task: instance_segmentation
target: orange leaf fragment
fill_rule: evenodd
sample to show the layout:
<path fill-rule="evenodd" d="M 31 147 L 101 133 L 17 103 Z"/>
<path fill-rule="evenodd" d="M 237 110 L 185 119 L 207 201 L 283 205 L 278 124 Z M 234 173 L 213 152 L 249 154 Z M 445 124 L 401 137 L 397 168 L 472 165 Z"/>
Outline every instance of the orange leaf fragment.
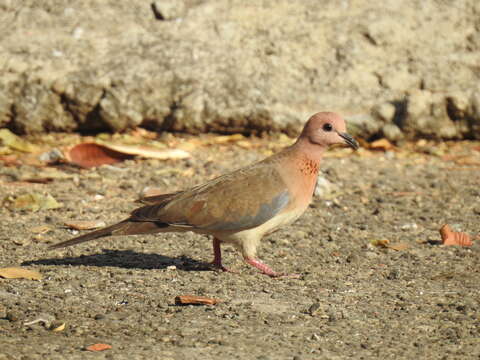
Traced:
<path fill-rule="evenodd" d="M 370 241 L 371 245 L 378 247 L 382 247 L 385 248 L 389 246 L 390 241 L 387 239 L 381 239 L 377 240 L 372 240 Z"/>
<path fill-rule="evenodd" d="M 99 343 L 91 345 L 85 348 L 87 349 L 85 350 L 95 352 L 107 350 L 112 349 L 112 346 L 107 344 Z"/>
<path fill-rule="evenodd" d="M 392 150 L 396 147 L 386 139 L 385 138 L 381 138 L 383 139 L 376 140 L 369 144 L 369 148 L 373 150 L 385 151 Z"/>
<path fill-rule="evenodd" d="M 175 300 L 175 304 L 180 305 L 214 305 L 220 302 L 220 300 L 212 298 L 190 295 L 179 295 L 181 296 L 176 296 Z"/>
<path fill-rule="evenodd" d="M 472 246 L 473 242 L 468 234 L 461 232 L 456 232 L 452 230 L 448 224 L 444 224 L 439 230 L 442 238 L 442 244 L 449 246 Z"/>

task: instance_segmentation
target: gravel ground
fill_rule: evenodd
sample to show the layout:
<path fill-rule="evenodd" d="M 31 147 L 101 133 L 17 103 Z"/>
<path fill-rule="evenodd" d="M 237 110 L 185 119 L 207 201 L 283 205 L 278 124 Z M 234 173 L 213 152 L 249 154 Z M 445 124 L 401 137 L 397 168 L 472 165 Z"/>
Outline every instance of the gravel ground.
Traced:
<path fill-rule="evenodd" d="M 0 209 L 0 267 L 23 265 L 44 275 L 41 281 L 0 279 L 0 359 L 134 359 L 348 359 L 480 359 L 480 325 L 479 244 L 469 247 L 441 246 L 438 230 L 444 223 L 475 236 L 479 233 L 480 207 L 480 153 L 477 142 L 417 146 L 415 152 L 405 150 L 382 152 L 333 150 L 322 165 L 322 175 L 337 187 L 315 198 L 309 210 L 295 223 L 264 239 L 258 255 L 275 270 L 302 274 L 301 279 L 272 279 L 247 266 L 235 250 L 224 246 L 225 264 L 239 270 L 239 274 L 221 273 L 210 270 L 207 264 L 212 258 L 211 240 L 193 233 L 138 236 L 105 239 L 62 250 L 47 251 L 45 246 L 74 236 L 64 225 L 64 221 L 101 219 L 108 223 L 122 219 L 136 206 L 133 202 L 145 186 L 155 186 L 166 192 L 187 187 L 262 158 L 269 151 L 267 140 L 253 139 L 254 146 L 218 145 L 198 147 L 192 159 L 176 161 L 129 160 L 118 165 L 86 170 L 63 166 L 58 169 L 65 177 L 46 184 L 34 184 L 20 180 L 28 173 L 38 171 L 28 165 L 0 169 L 1 199 L 30 191 L 50 194 L 64 205 L 59 209 L 34 212 L 20 211 L 4 206 Z M 174 297 L 187 294 L 212 297 L 223 301 L 215 306 L 175 306 Z M 23 323 L 45 317 L 57 325 L 65 323 L 65 330 L 54 332 L 41 323 L 29 325 Z M 397 251 L 372 245 L 372 241 L 386 239 L 392 244 L 406 244 L 408 248 Z M 85 351 L 85 347 L 96 343 L 108 343 L 113 349 L 95 353 Z M 45 225 L 51 230 L 44 234 L 34 234 L 36 227 Z"/>

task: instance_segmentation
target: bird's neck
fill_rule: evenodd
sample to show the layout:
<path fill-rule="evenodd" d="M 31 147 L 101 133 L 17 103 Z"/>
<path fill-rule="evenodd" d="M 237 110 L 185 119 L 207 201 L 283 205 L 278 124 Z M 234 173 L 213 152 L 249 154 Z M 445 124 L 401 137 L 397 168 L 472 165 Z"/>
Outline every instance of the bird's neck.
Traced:
<path fill-rule="evenodd" d="M 326 148 L 318 145 L 317 144 L 313 144 L 308 141 L 303 141 L 299 140 L 289 148 L 292 154 L 297 160 L 301 165 L 301 168 L 304 169 L 312 174 L 318 174 L 319 169 L 322 158 Z"/>

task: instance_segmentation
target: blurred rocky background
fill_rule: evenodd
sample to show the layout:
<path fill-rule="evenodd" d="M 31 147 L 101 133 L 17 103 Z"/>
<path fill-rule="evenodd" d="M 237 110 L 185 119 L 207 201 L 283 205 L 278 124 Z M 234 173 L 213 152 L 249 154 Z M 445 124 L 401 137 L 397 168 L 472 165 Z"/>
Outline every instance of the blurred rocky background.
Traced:
<path fill-rule="evenodd" d="M 187 132 L 258 133 L 264 131 L 282 131 L 293 135 L 311 113 L 324 110 L 338 111 L 347 117 L 355 134 L 366 139 L 385 137 L 393 141 L 418 137 L 450 139 L 480 139 L 480 0 L 404 0 L 369 1 L 365 0 L 227 0 L 166 0 L 148 1 L 88 0 L 77 2 L 62 0 L 0 0 L 0 127 L 7 127 L 19 134 L 58 131 L 120 131 L 140 125 L 150 129 Z"/>

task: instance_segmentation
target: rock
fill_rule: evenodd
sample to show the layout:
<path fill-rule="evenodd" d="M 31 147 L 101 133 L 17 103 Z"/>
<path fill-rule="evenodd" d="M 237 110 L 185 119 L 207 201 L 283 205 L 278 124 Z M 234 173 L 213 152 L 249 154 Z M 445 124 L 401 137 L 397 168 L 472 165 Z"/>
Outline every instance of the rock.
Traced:
<path fill-rule="evenodd" d="M 473 11 L 453 11 L 434 0 L 425 0 L 420 8 L 413 3 L 403 4 L 390 0 L 374 6 L 366 0 L 339 3 L 335 1 L 292 3 L 286 0 L 246 4 L 242 0 L 211 1 L 157 0 L 153 2 L 99 3 L 94 7 L 52 0 L 23 6 L 14 2 L 0 11 L 0 23 L 10 24 L 15 18 L 15 27 L 8 26 L 2 37 L 0 51 L 0 124 L 21 134 L 48 131 L 120 131 L 141 125 L 158 131 L 168 130 L 195 133 L 206 131 L 256 133 L 267 131 L 281 131 L 294 135 L 308 116 L 320 110 L 338 111 L 350 118 L 356 135 L 366 138 L 384 135 L 392 139 L 400 138 L 398 128 L 407 137 L 467 138 L 480 137 L 479 92 L 471 88 L 480 78 L 476 68 L 480 60 L 480 44 L 474 32 L 479 4 L 465 0 Z M 398 114 L 393 104 L 404 103 L 408 106 L 405 119 L 392 121 Z M 25 34 L 31 34 L 31 41 L 24 42 Z"/>
<path fill-rule="evenodd" d="M 373 116 L 374 116 L 387 123 L 393 122 L 396 111 L 396 109 L 394 105 L 390 103 L 383 103 L 377 105 L 373 107 L 372 112 Z"/>
<path fill-rule="evenodd" d="M 314 196 L 320 197 L 320 198 L 328 200 L 333 199 L 337 196 L 339 195 L 339 187 L 335 184 L 331 182 L 323 176 L 320 175 L 317 180 L 316 187 L 315 186 Z"/>
<path fill-rule="evenodd" d="M 435 94 L 425 90 L 412 90 L 408 96 L 407 109 L 407 116 L 403 125 L 403 129 L 408 133 L 438 138 L 445 138 L 449 139 L 458 137 L 458 133 L 455 125 L 449 117 L 447 110 L 446 97 L 442 94 Z"/>
<path fill-rule="evenodd" d="M 387 123 L 389 124 L 385 124 L 382 128 L 382 132 L 385 137 L 386 138 L 391 141 L 394 142 L 402 139 L 404 136 L 400 128 L 394 124 L 392 123 Z"/>
<path fill-rule="evenodd" d="M 380 131 L 383 121 L 367 113 L 358 114 L 351 116 L 345 116 L 347 123 L 348 130 L 353 136 L 366 137 L 367 138 L 376 134 Z"/>

